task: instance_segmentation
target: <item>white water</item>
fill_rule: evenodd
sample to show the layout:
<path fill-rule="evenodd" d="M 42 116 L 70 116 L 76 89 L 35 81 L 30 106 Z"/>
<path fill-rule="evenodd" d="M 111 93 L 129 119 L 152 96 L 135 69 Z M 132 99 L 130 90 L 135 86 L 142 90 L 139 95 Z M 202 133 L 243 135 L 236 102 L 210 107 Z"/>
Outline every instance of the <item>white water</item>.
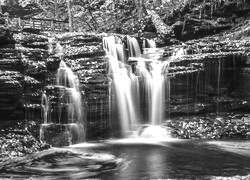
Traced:
<path fill-rule="evenodd" d="M 41 103 L 42 113 L 42 117 L 44 121 L 45 125 L 46 124 L 49 122 L 49 118 L 48 115 L 49 117 L 49 112 L 50 104 L 47 96 L 45 92 L 42 94 Z"/>
<path fill-rule="evenodd" d="M 180 48 L 175 49 L 171 57 L 173 59 L 181 58 L 183 56 L 187 54 L 186 50 L 182 47 Z"/>
<path fill-rule="evenodd" d="M 71 123 L 81 122 L 82 118 L 82 109 L 81 94 L 79 90 L 79 82 L 78 78 L 73 72 L 66 64 L 64 61 L 61 61 L 57 72 L 56 79 L 56 84 L 57 86 L 61 86 L 66 90 L 60 91 L 61 102 L 58 106 L 59 110 L 59 118 L 61 118 L 61 113 L 63 105 L 64 106 L 66 106 L 68 118 L 68 122 Z"/>
<path fill-rule="evenodd" d="M 53 53 L 53 45 L 55 41 L 55 38 L 50 37 L 49 39 L 48 37 L 48 53 L 51 54 Z"/>
<path fill-rule="evenodd" d="M 166 102 L 169 102 L 170 93 L 169 84 L 168 71 L 166 70 L 168 67 L 168 62 L 154 61 L 150 62 L 147 66 L 146 61 L 138 60 L 136 68 L 136 72 L 141 79 L 143 86 L 146 95 L 145 96 L 148 108 L 148 112 L 149 122 L 150 124 L 157 125 L 161 124 L 165 117 Z"/>
<path fill-rule="evenodd" d="M 121 121 L 122 134 L 124 135 L 133 128 L 132 126 L 136 124 L 136 122 L 138 119 L 136 112 L 136 108 L 135 103 L 132 96 L 134 88 L 135 90 L 137 85 L 137 81 L 133 76 L 133 74 L 129 72 L 131 71 L 125 66 L 125 64 L 120 63 L 116 58 L 112 56 L 108 56 L 111 71 L 110 74 L 112 76 L 113 82 L 113 88 L 114 90 L 117 107 L 119 113 L 119 117 Z"/>
<path fill-rule="evenodd" d="M 150 89 L 151 87 L 151 101 L 152 101 L 150 110 L 149 110 L 151 113 L 150 120 L 151 124 L 156 125 L 157 125 L 161 124 L 164 118 L 165 104 L 164 106 L 165 100 L 165 90 L 164 77 L 162 73 L 162 63 L 160 62 L 153 62 L 155 63 L 151 63 L 151 71 L 150 69 L 151 77 L 151 84 L 152 82 Z"/>
<path fill-rule="evenodd" d="M 80 142 L 84 140 L 85 138 L 84 130 L 82 98 L 79 86 L 79 79 L 74 73 L 66 64 L 63 60 L 61 60 L 56 76 L 56 81 L 53 87 L 58 90 L 58 94 L 53 94 L 52 96 L 56 95 L 59 100 L 56 104 L 52 106 L 48 96 L 45 90 L 42 96 L 41 103 L 42 111 L 43 123 L 40 130 L 40 138 L 42 141 L 46 141 L 50 138 L 53 139 L 54 137 L 49 137 L 53 129 L 54 128 L 58 128 L 58 132 L 66 134 L 67 134 L 69 142 L 75 141 Z M 64 53 L 63 48 L 58 42 L 54 51 L 59 58 L 62 58 Z M 53 113 L 54 116 L 52 116 L 52 111 Z"/>
<path fill-rule="evenodd" d="M 156 48 L 156 44 L 154 40 L 152 39 L 145 39 L 143 42 L 143 48 Z"/>
<path fill-rule="evenodd" d="M 126 58 L 124 46 L 120 40 L 115 38 L 115 36 L 112 36 L 108 37 L 104 37 L 103 40 L 103 45 L 104 49 L 106 52 L 106 54 L 111 55 L 118 60 L 124 62 L 126 61 Z"/>
<path fill-rule="evenodd" d="M 141 52 L 139 44 L 136 38 L 128 36 L 127 37 L 127 43 L 129 52 L 129 56 L 132 57 L 139 57 L 141 56 Z"/>
<path fill-rule="evenodd" d="M 170 96 L 168 91 L 165 97 L 166 91 L 170 88 L 165 88 L 165 84 L 169 85 L 169 80 L 165 78 L 167 74 L 168 63 L 154 60 L 146 60 L 143 58 L 141 58 L 141 53 L 139 45 L 136 39 L 131 37 L 127 36 L 127 40 L 129 52 L 130 56 L 137 57 L 136 59 L 137 63 L 135 72 L 133 74 L 131 67 L 118 60 L 117 44 L 115 40 L 115 37 L 111 36 L 112 37 L 106 37 L 103 39 L 104 47 L 108 56 L 110 67 L 110 75 L 114 81 L 112 83 L 115 96 L 112 101 L 116 104 L 118 111 L 122 131 L 122 135 L 125 136 L 130 132 L 135 130 L 141 124 L 146 122 L 152 125 L 160 125 L 165 117 L 165 100 Z M 143 113 L 149 113 L 146 115 Z"/>

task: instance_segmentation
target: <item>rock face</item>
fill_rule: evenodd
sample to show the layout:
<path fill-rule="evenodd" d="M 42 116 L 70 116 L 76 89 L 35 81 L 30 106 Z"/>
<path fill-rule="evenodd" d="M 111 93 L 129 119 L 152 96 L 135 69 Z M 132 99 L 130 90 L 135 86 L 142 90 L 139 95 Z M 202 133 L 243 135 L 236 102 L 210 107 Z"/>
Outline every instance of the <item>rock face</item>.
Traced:
<path fill-rule="evenodd" d="M 85 110 L 84 115 L 86 119 L 85 125 L 87 130 L 86 134 L 88 139 L 99 137 L 104 135 L 108 133 L 108 124 L 107 124 L 109 117 L 109 81 L 107 75 L 108 66 L 105 57 L 105 53 L 102 47 L 102 36 L 90 34 L 66 34 L 57 38 L 60 43 L 64 48 L 65 50 L 63 59 L 70 68 L 77 74 L 80 81 L 81 88 L 83 100 L 83 105 Z M 53 60 L 51 60 L 50 64 L 53 64 Z"/>
<path fill-rule="evenodd" d="M 215 37 L 213 38 L 206 38 L 187 42 L 181 46 L 177 47 L 169 47 L 165 52 L 166 59 L 171 61 L 169 70 L 169 74 L 171 77 L 171 101 L 166 111 L 170 116 L 199 114 L 203 113 L 212 112 L 243 111 L 246 111 L 250 109 L 249 95 L 250 87 L 247 82 L 249 75 L 249 60 L 248 56 L 249 52 L 249 40 L 241 41 L 236 40 L 228 41 L 223 41 Z M 170 49 L 176 49 L 179 53 L 175 53 L 176 55 L 171 57 L 167 57 L 168 51 L 174 51 Z"/>
<path fill-rule="evenodd" d="M 214 1 L 198 0 L 194 0 L 196 1 L 191 1 L 180 4 L 178 8 L 172 10 L 172 12 L 164 17 L 164 22 L 171 27 L 174 32 L 175 36 L 178 40 L 185 40 L 183 41 L 200 38 L 205 36 L 221 32 L 230 29 L 236 25 L 248 16 L 249 16 L 249 11 L 250 5 L 249 1 L 245 1 L 241 0 L 237 1 Z"/>
<path fill-rule="evenodd" d="M 250 74 L 249 57 L 248 59 L 250 43 L 248 40 L 238 40 L 228 41 L 219 37 L 212 37 L 198 40 L 188 41 L 184 44 L 180 45 L 170 46 L 160 51 L 164 51 L 162 58 L 163 61 L 167 60 L 171 61 L 168 74 L 171 80 L 170 94 L 171 94 L 170 102 L 167 102 L 166 113 L 170 117 L 184 115 L 200 114 L 210 112 L 237 111 L 246 111 L 250 109 L 250 87 L 248 82 Z M 54 51 L 56 42 L 52 43 L 52 50 L 48 47 L 49 43 L 49 36 L 26 33 L 14 34 L 15 43 L 15 47 L 11 44 L 4 44 L 0 50 L 0 108 L 1 122 L 14 122 L 18 120 L 22 120 L 26 123 L 29 130 L 37 137 L 39 136 L 39 125 L 43 123 L 41 111 L 41 98 L 42 94 L 45 90 L 50 93 L 50 100 L 55 106 L 58 101 L 58 89 L 55 85 L 55 76 L 59 65 L 60 59 Z M 109 135 L 110 131 L 110 81 L 108 77 L 108 64 L 105 58 L 105 53 L 102 47 L 102 36 L 94 34 L 73 33 L 69 34 L 58 35 L 54 38 L 64 47 L 63 59 L 66 63 L 77 75 L 80 81 L 80 90 L 82 95 L 83 105 L 85 110 L 84 115 L 86 120 L 85 125 L 87 132 L 87 139 L 98 138 L 103 138 Z M 58 118 L 56 112 L 52 112 L 54 118 Z M 57 137 L 60 137 L 60 131 L 57 131 Z M 64 134 L 63 138 L 69 138 Z M 65 141 L 65 145 L 70 144 Z"/>
<path fill-rule="evenodd" d="M 8 28 L 3 25 L 0 25 L 0 46 L 9 45 L 14 44 L 15 42 L 11 33 Z"/>
<path fill-rule="evenodd" d="M 26 33 L 14 34 L 14 37 L 16 42 L 15 47 L 4 47 L 0 49 L 0 99 L 1 97 L 0 107 L 1 121 L 8 121 L 25 120 L 29 129 L 37 138 L 39 135 L 39 125 L 43 123 L 41 111 L 41 98 L 44 90 L 51 92 L 51 102 L 56 101 L 56 89 L 54 88 L 55 82 L 55 76 L 59 65 L 60 59 L 53 51 L 51 52 L 48 48 L 49 43 L 48 36 Z M 81 85 L 80 89 L 82 93 L 83 105 L 86 111 L 84 114 L 86 120 L 88 138 L 99 136 L 101 134 L 107 134 L 107 124 L 109 117 L 108 111 L 109 103 L 109 81 L 107 75 L 107 63 L 104 57 L 105 53 L 102 47 L 102 37 L 97 35 L 88 34 L 65 34 L 55 38 L 64 48 L 64 53 L 63 58 L 66 63 L 79 77 Z M 53 118 L 57 118 L 55 113 L 52 113 Z M 55 50 L 55 43 L 52 45 Z"/>

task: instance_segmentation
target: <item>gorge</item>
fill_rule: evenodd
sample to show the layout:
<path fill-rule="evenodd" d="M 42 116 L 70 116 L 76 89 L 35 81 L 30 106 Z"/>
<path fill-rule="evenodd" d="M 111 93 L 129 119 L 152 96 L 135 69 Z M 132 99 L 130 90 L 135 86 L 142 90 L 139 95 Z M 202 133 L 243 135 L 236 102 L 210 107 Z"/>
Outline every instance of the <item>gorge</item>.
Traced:
<path fill-rule="evenodd" d="M 250 172 L 250 146 L 249 142 L 250 136 L 250 62 L 249 19 L 246 15 L 249 10 L 249 3 L 243 8 L 237 4 L 237 8 L 232 16 L 228 7 L 231 3 L 222 1 L 226 4 L 201 4 L 199 12 L 191 2 L 173 16 L 158 18 L 163 7 L 159 8 L 158 15 L 147 8 L 152 22 L 144 28 L 148 30 L 152 25 L 155 32 L 138 31 L 138 33 L 123 34 L 118 32 L 70 32 L 58 33 L 33 29 L 14 30 L 1 21 L 0 32 L 0 142 L 2 148 L 0 158 L 0 178 L 25 179 L 29 178 L 62 179 L 83 179 L 87 178 L 108 179 L 237 179 L 248 179 Z M 232 27 L 226 24 L 230 21 L 223 17 L 229 17 Z"/>

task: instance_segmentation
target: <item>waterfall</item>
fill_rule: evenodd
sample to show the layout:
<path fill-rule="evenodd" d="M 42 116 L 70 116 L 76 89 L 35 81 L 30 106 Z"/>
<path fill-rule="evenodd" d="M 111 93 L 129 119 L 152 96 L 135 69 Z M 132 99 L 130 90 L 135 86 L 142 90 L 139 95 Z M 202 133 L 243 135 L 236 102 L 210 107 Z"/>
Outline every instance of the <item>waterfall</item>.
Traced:
<path fill-rule="evenodd" d="M 55 49 L 54 52 L 55 50 L 55 55 L 59 57 L 63 57 L 64 53 L 64 50 L 61 44 L 57 42 L 56 45 Z"/>
<path fill-rule="evenodd" d="M 156 44 L 154 40 L 152 39 L 144 39 L 143 44 L 143 48 L 156 48 Z"/>
<path fill-rule="evenodd" d="M 111 55 L 118 60 L 122 62 L 125 62 L 126 60 L 126 58 L 124 46 L 122 42 L 121 42 L 119 38 L 118 40 L 114 37 L 116 36 L 111 36 L 109 37 L 104 37 L 103 40 L 103 47 L 106 53 L 107 54 Z"/>
<path fill-rule="evenodd" d="M 164 118 L 164 112 L 165 104 L 164 106 L 165 98 L 165 90 L 164 77 L 162 74 L 162 63 L 160 62 L 153 62 L 155 63 L 151 63 L 151 70 L 150 70 L 152 82 L 151 89 L 151 101 L 152 101 L 150 110 L 151 114 L 150 120 L 151 124 L 158 125 L 161 123 Z"/>
<path fill-rule="evenodd" d="M 49 112 L 50 104 L 47 96 L 45 92 L 43 92 L 41 101 L 42 117 L 44 121 L 44 124 L 47 124 L 49 122 L 48 115 L 49 117 Z"/>
<path fill-rule="evenodd" d="M 136 110 L 137 109 L 135 100 L 133 97 L 134 94 L 138 94 L 138 81 L 134 74 L 133 74 L 131 69 L 129 66 L 118 60 L 118 56 L 117 45 L 115 42 L 115 38 L 116 37 L 113 36 L 109 37 L 104 37 L 103 40 L 103 45 L 106 52 L 110 67 L 110 73 L 109 73 L 112 78 L 112 83 L 113 89 L 115 93 L 115 97 L 120 121 L 121 121 L 121 125 L 122 135 L 124 136 L 136 126 L 138 118 L 138 116 Z"/>
<path fill-rule="evenodd" d="M 46 87 L 42 95 L 41 104 L 43 122 L 40 129 L 40 140 L 56 146 L 67 145 L 79 142 L 84 141 L 85 137 L 85 133 L 84 126 L 82 99 L 80 90 L 79 85 L 79 79 L 74 73 L 66 64 L 62 59 L 59 65 L 59 67 L 57 71 L 55 84 Z M 58 42 L 55 51 L 57 57 L 62 58 L 64 52 L 62 47 Z"/>
<path fill-rule="evenodd" d="M 132 57 L 139 57 L 141 56 L 141 52 L 139 44 L 136 38 L 128 36 L 127 37 L 127 44 L 129 52 L 129 56 Z"/>
<path fill-rule="evenodd" d="M 48 39 L 48 53 L 51 54 L 53 53 L 53 46 L 55 39 L 51 37 L 49 38 Z"/>
<path fill-rule="evenodd" d="M 185 49 L 182 47 L 180 48 L 175 49 L 171 57 L 175 59 L 179 58 L 187 54 Z"/>
<path fill-rule="evenodd" d="M 61 61 L 57 72 L 56 79 L 56 85 L 64 88 L 64 91 L 60 91 L 61 102 L 58 106 L 59 110 L 59 117 L 61 120 L 61 115 L 62 109 L 65 105 L 66 106 L 68 118 L 68 122 L 74 123 L 77 122 L 81 122 L 82 118 L 82 109 L 81 94 L 79 90 L 79 82 L 78 78 L 73 72 L 66 64 L 64 61 Z"/>
<path fill-rule="evenodd" d="M 115 36 L 103 37 L 103 45 L 108 57 L 113 89 L 115 96 L 112 101 L 116 104 L 115 108 L 117 108 L 121 125 L 122 135 L 125 136 L 129 132 L 133 130 L 141 124 L 146 122 L 153 125 L 160 125 L 165 117 L 165 97 L 170 99 L 169 88 L 169 79 L 167 78 L 169 63 L 158 61 L 154 59 L 146 59 L 141 57 L 141 53 L 138 42 L 135 38 L 127 36 L 127 44 L 130 56 L 136 61 L 135 70 L 130 66 L 118 60 L 118 56 L 117 45 L 121 45 L 115 41 Z"/>
<path fill-rule="evenodd" d="M 170 91 L 167 85 L 167 88 L 164 86 L 169 84 L 169 80 L 167 76 L 168 71 L 166 70 L 168 67 L 168 62 L 153 61 L 148 63 L 148 67 L 146 66 L 146 62 L 138 60 L 137 64 L 136 69 L 138 75 L 141 79 L 141 81 L 145 94 L 144 98 L 145 98 L 146 105 L 148 108 L 148 113 L 147 117 L 150 124 L 157 125 L 161 124 L 165 117 L 164 115 L 165 113 L 165 99 L 170 97 Z M 169 99 L 167 99 L 167 102 L 169 102 Z"/>

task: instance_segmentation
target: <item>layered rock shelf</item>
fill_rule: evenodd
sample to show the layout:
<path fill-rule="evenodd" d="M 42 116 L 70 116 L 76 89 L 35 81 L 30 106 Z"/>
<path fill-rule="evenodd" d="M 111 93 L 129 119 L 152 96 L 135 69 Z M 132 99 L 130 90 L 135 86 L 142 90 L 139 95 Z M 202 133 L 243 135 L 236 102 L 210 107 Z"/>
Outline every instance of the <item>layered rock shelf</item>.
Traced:
<path fill-rule="evenodd" d="M 188 41 L 181 45 L 173 46 L 166 48 L 163 59 L 171 62 L 168 74 L 171 78 L 171 100 L 168 111 L 173 115 L 187 115 L 204 113 L 209 112 L 240 111 L 240 110 L 245 111 L 249 109 L 249 93 L 250 88 L 246 80 L 249 76 L 249 48 L 250 44 L 249 40 L 221 40 L 220 36 L 215 36 L 196 40 Z M 171 52 L 174 52 L 174 56 L 170 56 Z"/>
<path fill-rule="evenodd" d="M 50 53 L 48 50 L 49 40 L 50 36 L 25 33 L 14 34 L 15 42 L 14 46 L 1 48 L 0 71 L 0 91 L 1 97 L 0 112 L 2 121 L 8 121 L 12 119 L 13 122 L 23 119 L 30 131 L 37 137 L 39 136 L 39 124 L 43 123 L 41 112 L 41 97 L 44 90 L 50 91 L 55 88 L 55 76 L 60 60 L 55 51 Z M 102 129 L 106 131 L 108 126 L 106 123 L 108 119 L 109 97 L 109 81 L 107 77 L 107 63 L 104 57 L 105 54 L 102 48 L 102 39 L 101 35 L 73 34 L 64 34 L 66 35 L 56 37 L 56 42 L 59 42 L 64 48 L 64 53 L 63 60 L 69 65 L 72 70 L 76 72 L 80 79 L 83 102 L 85 111 L 84 115 L 87 120 L 89 136 L 95 136 Z M 98 121 L 102 126 L 96 133 L 93 128 Z M 52 91 L 51 97 L 52 105 L 55 99 Z M 55 48 L 55 44 L 51 45 Z"/>
<path fill-rule="evenodd" d="M 56 94 L 55 77 L 59 64 L 60 60 L 55 51 L 56 42 L 58 42 L 64 47 L 64 53 L 63 58 L 66 63 L 78 76 L 80 81 L 83 104 L 85 110 L 84 115 L 86 119 L 88 138 L 108 136 L 110 125 L 110 80 L 108 76 L 108 63 L 105 57 L 105 53 L 102 47 L 102 38 L 105 34 L 68 33 L 55 36 L 52 44 L 53 50 L 49 50 L 49 43 L 50 34 L 46 34 L 40 35 L 28 33 L 16 33 L 14 36 L 9 38 L 14 40 L 6 42 L 0 49 L 0 96 L 2 100 L 0 104 L 1 121 L 11 120 L 13 121 L 25 119 L 29 130 L 33 132 L 36 137 L 39 137 L 38 126 L 42 123 L 41 106 L 41 97 L 43 92 L 46 91 L 50 94 L 50 99 L 52 104 L 57 102 Z M 250 41 L 246 40 L 226 40 L 218 36 L 212 36 L 201 39 L 188 41 L 182 44 L 173 45 L 159 50 L 164 53 L 161 57 L 161 61 L 171 61 L 168 71 L 168 75 L 171 80 L 171 95 L 170 102 L 166 102 L 166 114 L 170 117 L 182 115 L 186 115 L 199 114 L 211 112 L 234 111 L 245 111 L 250 109 L 249 95 L 250 89 L 247 82 L 249 75 L 249 53 Z M 117 35 L 123 39 L 127 36 Z"/>

